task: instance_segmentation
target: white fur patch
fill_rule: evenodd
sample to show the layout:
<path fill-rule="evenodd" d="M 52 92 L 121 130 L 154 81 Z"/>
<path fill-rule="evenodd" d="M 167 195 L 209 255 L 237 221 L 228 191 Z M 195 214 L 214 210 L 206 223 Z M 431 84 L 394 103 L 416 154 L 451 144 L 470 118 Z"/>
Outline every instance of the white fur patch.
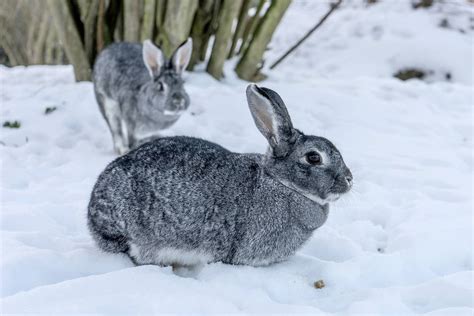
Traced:
<path fill-rule="evenodd" d="M 121 113 L 120 112 L 118 102 L 110 98 L 108 98 L 104 96 L 104 107 L 105 115 L 109 121 L 114 118 L 119 117 Z"/>
<path fill-rule="evenodd" d="M 129 255 L 135 258 L 139 258 L 140 256 L 140 248 L 136 245 L 132 243 L 129 243 Z"/>
<path fill-rule="evenodd" d="M 128 136 L 128 128 L 126 123 L 122 118 L 121 121 L 121 129 L 123 138 L 122 139 L 123 146 L 128 148 L 129 147 Z"/>
<path fill-rule="evenodd" d="M 336 201 L 340 196 L 339 194 L 332 194 L 334 193 L 329 194 L 327 198 L 323 199 L 318 196 L 317 195 L 305 192 L 301 189 L 290 183 L 286 181 L 281 181 L 279 180 L 280 183 L 289 188 L 295 191 L 309 199 L 321 205 L 324 205 L 330 202 Z"/>
<path fill-rule="evenodd" d="M 120 108 L 118 102 L 110 98 L 107 98 L 104 94 L 104 113 L 106 118 L 109 123 L 110 128 L 113 136 L 114 146 L 117 151 L 121 154 L 125 153 L 128 148 L 128 141 L 125 140 L 120 136 L 119 131 L 122 131 L 123 135 L 128 135 L 127 127 L 125 123 L 121 118 L 121 113 Z M 118 121 L 121 121 L 119 126 Z"/>
<path fill-rule="evenodd" d="M 129 247 L 129 254 L 139 262 L 140 262 L 142 257 L 151 258 L 154 264 L 163 265 L 194 266 L 207 263 L 212 261 L 214 259 L 211 255 L 195 250 L 182 250 L 174 248 L 167 247 L 159 249 L 144 249 L 137 245 L 130 242 Z M 147 252 L 146 254 L 142 253 L 143 250 Z M 152 251 L 154 253 L 149 253 Z"/>
<path fill-rule="evenodd" d="M 164 248 L 159 250 L 158 250 L 155 256 L 156 260 L 162 264 L 168 265 L 173 264 L 188 266 L 199 265 L 197 264 L 207 263 L 212 261 L 212 256 L 198 251 L 192 250 L 189 251 L 172 248 Z"/>
<path fill-rule="evenodd" d="M 154 137 L 160 136 L 159 135 L 159 133 L 157 131 L 149 132 L 148 133 L 144 132 L 136 131 L 135 135 L 133 136 L 139 141 L 149 138 Z"/>

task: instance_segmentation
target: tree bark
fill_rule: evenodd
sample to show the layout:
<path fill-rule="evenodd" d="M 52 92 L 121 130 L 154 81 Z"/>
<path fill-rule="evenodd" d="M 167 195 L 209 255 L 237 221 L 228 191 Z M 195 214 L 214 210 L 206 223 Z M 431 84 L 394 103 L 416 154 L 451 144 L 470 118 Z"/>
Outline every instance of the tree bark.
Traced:
<path fill-rule="evenodd" d="M 175 1 L 167 1 L 165 11 L 166 9 L 162 26 L 159 31 L 158 38 L 158 42 L 162 50 L 167 57 L 170 57 L 174 50 L 187 39 L 190 33 L 193 20 L 197 7 L 199 1 L 193 0 L 182 0 L 178 1 L 174 0 Z"/>
<path fill-rule="evenodd" d="M 291 0 L 279 0 L 277 1 L 273 1 L 265 15 L 259 24 L 251 41 L 248 48 L 239 62 L 236 68 L 237 75 L 242 79 L 249 81 L 256 81 L 260 80 L 262 76 L 259 72 L 259 64 L 261 63 L 265 49 L 270 41 L 273 34 L 282 17 L 290 4 Z"/>
<path fill-rule="evenodd" d="M 51 12 L 58 36 L 65 50 L 68 59 L 74 67 L 74 70 L 76 81 L 81 81 L 90 80 L 91 75 L 91 71 L 87 56 L 70 12 L 64 1 L 58 0 L 47 0 L 47 2 Z"/>
<path fill-rule="evenodd" d="M 193 49 L 191 59 L 188 68 L 192 70 L 196 64 L 198 64 L 200 60 L 201 52 L 203 45 L 205 45 L 206 33 L 211 30 L 211 26 L 213 7 L 215 3 L 214 0 L 200 0 L 194 19 L 191 31 L 191 36 L 193 40 Z"/>
<path fill-rule="evenodd" d="M 223 75 L 223 66 L 229 51 L 232 31 L 232 25 L 239 12 L 243 0 L 224 0 L 220 9 L 219 26 L 216 33 L 211 55 L 207 68 L 207 72 L 217 79 L 221 79 Z"/>
<path fill-rule="evenodd" d="M 140 35 L 140 27 L 141 5 L 141 0 L 123 0 L 124 8 L 123 12 L 124 14 L 124 41 L 135 42 L 139 41 Z"/>
<path fill-rule="evenodd" d="M 218 26 L 219 14 L 220 8 L 222 4 L 222 0 L 215 0 L 214 3 L 212 11 L 212 16 L 211 20 L 209 24 L 206 28 L 206 30 L 202 38 L 202 43 L 200 52 L 199 57 L 200 61 L 205 61 L 207 56 L 209 42 L 212 35 L 216 33 Z"/>
<path fill-rule="evenodd" d="M 164 31 L 163 30 L 164 15 L 166 11 L 166 0 L 156 0 L 156 5 L 155 20 L 156 24 L 155 27 L 156 28 L 155 41 L 158 45 L 162 45 L 159 43 L 160 39 L 160 33 Z"/>
<path fill-rule="evenodd" d="M 28 25 L 26 25 L 31 18 L 30 12 L 24 12 L 25 7 L 25 2 L 20 0 L 4 0 L 0 2 L 0 30 L 0 45 L 3 49 L 8 57 L 11 66 L 22 65 L 28 64 L 28 51 L 26 43 L 27 42 L 26 35 L 28 32 Z"/>
<path fill-rule="evenodd" d="M 113 34 L 113 40 L 114 42 L 118 41 L 119 42 L 124 41 L 125 28 L 124 25 L 124 13 L 125 7 L 124 9 L 124 4 L 122 1 L 120 9 L 117 14 L 117 18 L 116 23 Z"/>
<path fill-rule="evenodd" d="M 44 63 L 47 64 L 54 64 L 54 59 L 55 53 L 57 49 L 55 43 L 57 39 L 57 33 L 54 29 L 54 31 L 49 31 L 46 38 L 44 56 Z"/>
<path fill-rule="evenodd" d="M 84 30 L 83 39 L 84 46 L 89 62 L 92 65 L 94 61 L 96 53 L 96 34 L 97 16 L 99 5 L 99 0 L 77 0 L 78 5 L 80 10 L 80 16 L 83 26 Z"/>
<path fill-rule="evenodd" d="M 99 0 L 98 12 L 97 17 L 97 28 L 96 45 L 96 49 L 98 55 L 101 51 L 102 51 L 105 46 L 106 31 L 105 14 L 105 0 Z"/>
<path fill-rule="evenodd" d="M 39 25 L 42 17 L 40 12 L 35 12 L 35 14 L 31 14 L 28 21 L 33 27 L 28 27 L 27 30 L 26 34 L 27 34 L 25 42 L 24 41 L 28 62 L 31 62 L 34 58 L 34 43 L 36 38 L 38 38 L 39 33 L 39 29 L 38 25 Z"/>
<path fill-rule="evenodd" d="M 234 55 L 235 50 L 238 42 L 242 37 L 245 26 L 248 19 L 248 12 L 251 2 L 250 0 L 244 0 L 244 1 L 241 8 L 236 29 L 234 33 L 232 44 L 229 53 L 228 58 L 232 58 Z"/>
<path fill-rule="evenodd" d="M 156 6 L 156 0 L 144 0 L 143 18 L 140 41 L 143 41 L 147 39 L 148 39 L 152 40 L 154 35 L 155 20 Z"/>
<path fill-rule="evenodd" d="M 123 5 L 122 1 L 115 0 L 110 2 L 110 0 L 105 2 L 104 4 L 106 8 L 105 14 L 104 35 L 104 47 L 115 40 L 119 40 L 118 35 L 122 36 L 123 31 L 116 31 L 123 17 Z M 120 36 L 120 41 L 122 38 Z"/>
<path fill-rule="evenodd" d="M 248 47 L 248 46 L 250 42 L 257 26 L 260 19 L 260 14 L 267 0 L 260 0 L 256 9 L 256 10 L 255 14 L 251 17 L 249 19 L 246 25 L 245 26 L 242 37 L 242 42 L 238 52 L 238 54 L 243 54 Z"/>
<path fill-rule="evenodd" d="M 32 58 L 32 63 L 40 64 L 45 63 L 44 56 L 45 46 L 48 32 L 54 32 L 54 29 L 50 28 L 51 24 L 50 21 L 49 16 L 43 13 L 41 21 L 38 27 L 39 31 L 38 30 L 38 35 L 34 43 L 32 50 L 33 57 Z"/>

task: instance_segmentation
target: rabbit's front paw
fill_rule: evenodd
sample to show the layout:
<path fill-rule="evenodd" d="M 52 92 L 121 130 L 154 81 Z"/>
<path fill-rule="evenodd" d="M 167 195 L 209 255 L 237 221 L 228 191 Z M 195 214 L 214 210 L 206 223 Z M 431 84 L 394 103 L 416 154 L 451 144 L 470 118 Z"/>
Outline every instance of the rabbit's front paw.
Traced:
<path fill-rule="evenodd" d="M 114 147 L 115 147 L 115 152 L 119 155 L 121 156 L 127 153 L 130 150 L 127 147 L 120 143 L 116 143 Z"/>
<path fill-rule="evenodd" d="M 198 264 L 187 266 L 176 264 L 172 264 L 172 269 L 173 273 L 177 275 L 182 277 L 191 278 L 196 277 L 199 273 L 204 267 L 205 263 L 198 263 Z"/>

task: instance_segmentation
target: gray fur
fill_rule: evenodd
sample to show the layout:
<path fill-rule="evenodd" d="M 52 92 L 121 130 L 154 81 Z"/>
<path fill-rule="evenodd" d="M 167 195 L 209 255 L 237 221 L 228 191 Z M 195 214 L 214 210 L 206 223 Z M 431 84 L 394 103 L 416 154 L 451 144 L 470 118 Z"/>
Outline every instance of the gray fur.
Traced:
<path fill-rule="evenodd" d="M 250 85 L 247 90 L 249 106 L 258 127 L 267 138 L 271 147 L 266 155 L 233 153 L 216 144 L 200 139 L 180 136 L 157 139 L 147 143 L 114 161 L 103 171 L 93 189 L 88 210 L 88 226 L 99 247 L 105 251 L 127 253 L 136 264 L 151 264 L 181 266 L 191 266 L 207 262 L 220 262 L 259 266 L 285 260 L 295 252 L 327 218 L 329 209 L 328 203 L 351 189 L 352 177 L 339 152 L 331 142 L 321 137 L 305 135 L 292 127 L 292 123 L 281 98 L 271 90 Z M 323 157 L 323 164 L 318 166 L 311 165 L 304 160 L 308 152 L 317 150 Z"/>
<path fill-rule="evenodd" d="M 147 139 L 156 137 L 159 131 L 168 127 L 176 122 L 180 116 L 188 107 L 190 102 L 188 94 L 185 92 L 181 75 L 189 60 L 192 45 L 192 41 L 189 39 L 180 46 L 169 60 L 165 60 L 160 50 L 149 41 L 140 44 L 123 42 L 110 45 L 99 56 L 94 66 L 93 75 L 94 88 L 97 101 L 101 112 L 107 122 L 113 138 L 115 148 L 118 153 L 122 154 L 142 143 Z"/>

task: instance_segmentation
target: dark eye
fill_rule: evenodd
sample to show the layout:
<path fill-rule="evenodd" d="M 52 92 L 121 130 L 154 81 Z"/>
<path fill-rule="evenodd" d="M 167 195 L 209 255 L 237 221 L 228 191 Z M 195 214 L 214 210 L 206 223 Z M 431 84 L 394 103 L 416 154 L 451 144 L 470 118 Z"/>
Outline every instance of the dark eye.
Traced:
<path fill-rule="evenodd" d="M 320 154 L 314 151 L 310 151 L 312 152 L 308 152 L 305 157 L 306 157 L 306 161 L 310 164 L 315 165 L 319 165 L 322 163 L 322 159 Z"/>

